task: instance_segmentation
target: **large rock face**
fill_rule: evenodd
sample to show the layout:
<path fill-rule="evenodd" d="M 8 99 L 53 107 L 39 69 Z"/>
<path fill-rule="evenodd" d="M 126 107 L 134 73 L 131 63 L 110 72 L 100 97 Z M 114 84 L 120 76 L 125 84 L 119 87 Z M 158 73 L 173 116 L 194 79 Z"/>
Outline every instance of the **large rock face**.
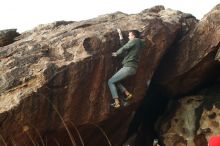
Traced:
<path fill-rule="evenodd" d="M 15 144 L 21 146 L 35 144 L 40 141 L 42 145 L 48 139 L 48 145 L 54 145 L 58 143 L 62 145 L 77 145 L 77 137 L 72 128 L 76 126 L 84 136 L 83 141 L 91 141 L 86 145 L 103 145 L 99 139 L 104 135 L 91 137 L 87 134 L 91 129 L 91 125 L 98 124 L 103 128 L 112 145 L 120 145 L 125 136 L 128 125 L 136 106 L 144 96 L 150 82 L 152 76 L 167 48 L 169 48 L 181 31 L 183 21 L 187 21 L 185 15 L 178 11 L 158 7 L 152 11 L 148 10 L 137 14 L 129 15 L 119 12 L 114 14 L 104 15 L 94 19 L 78 22 L 57 22 L 50 24 L 40 26 L 31 31 L 25 32 L 18 37 L 16 42 L 10 45 L 0 48 L 0 94 L 0 145 L 6 144 L 10 145 Z M 111 97 L 107 85 L 107 81 L 116 71 L 120 66 L 120 61 L 111 57 L 111 52 L 116 51 L 119 47 L 119 39 L 115 28 L 121 28 L 126 39 L 128 30 L 137 29 L 143 32 L 142 34 L 148 46 L 144 51 L 142 55 L 141 63 L 136 75 L 132 79 L 127 80 L 125 85 L 132 91 L 135 97 L 130 106 L 117 111 L 111 110 L 109 106 Z M 98 129 L 93 127 L 93 132 Z M 61 139 L 66 135 L 65 140 Z"/>
<path fill-rule="evenodd" d="M 182 95 L 187 93 L 193 90 L 201 87 L 205 84 L 212 82 L 217 77 L 220 72 L 219 63 L 214 59 L 217 51 L 220 46 L 220 5 L 217 5 L 216 7 L 203 17 L 204 18 L 179 41 L 171 48 L 169 49 L 160 66 L 155 77 L 155 83 L 161 86 L 166 94 L 173 96 Z"/>
<path fill-rule="evenodd" d="M 5 30 L 0 30 L 0 47 L 2 47 L 14 42 L 15 40 L 14 41 L 15 37 L 16 37 L 20 35 L 18 32 L 15 32 L 18 30 L 14 29 L 9 29 Z"/>

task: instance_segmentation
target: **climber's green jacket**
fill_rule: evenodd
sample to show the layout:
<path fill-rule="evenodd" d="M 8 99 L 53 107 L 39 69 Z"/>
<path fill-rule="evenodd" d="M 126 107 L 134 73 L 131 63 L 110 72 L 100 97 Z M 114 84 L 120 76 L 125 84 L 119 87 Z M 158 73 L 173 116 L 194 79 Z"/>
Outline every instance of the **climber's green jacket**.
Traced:
<path fill-rule="evenodd" d="M 130 40 L 116 52 L 117 56 L 123 56 L 124 58 L 122 62 L 123 67 L 132 67 L 137 68 L 138 66 L 138 65 L 140 58 L 141 53 L 144 48 L 146 48 L 146 45 L 144 41 L 138 38 L 133 38 L 135 39 Z"/>

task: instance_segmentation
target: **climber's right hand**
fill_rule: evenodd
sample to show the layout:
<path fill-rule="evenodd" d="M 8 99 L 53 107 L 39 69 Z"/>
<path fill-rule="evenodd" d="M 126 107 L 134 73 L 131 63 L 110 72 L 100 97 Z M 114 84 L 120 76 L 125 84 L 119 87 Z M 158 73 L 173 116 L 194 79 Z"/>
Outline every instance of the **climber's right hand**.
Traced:
<path fill-rule="evenodd" d="M 116 54 L 118 53 L 114 52 L 112 54 L 113 57 L 116 57 L 118 55 Z"/>
<path fill-rule="evenodd" d="M 118 27 L 117 29 L 118 33 L 121 34 L 123 33 L 121 31 Z"/>
<path fill-rule="evenodd" d="M 123 38 L 122 32 L 121 31 L 118 27 L 117 29 L 119 36 L 120 40 L 124 39 Z"/>

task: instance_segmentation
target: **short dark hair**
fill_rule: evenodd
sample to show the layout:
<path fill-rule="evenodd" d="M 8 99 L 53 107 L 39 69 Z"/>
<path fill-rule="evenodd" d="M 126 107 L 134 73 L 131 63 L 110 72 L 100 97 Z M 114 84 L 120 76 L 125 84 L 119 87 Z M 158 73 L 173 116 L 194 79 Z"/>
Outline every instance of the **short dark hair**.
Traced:
<path fill-rule="evenodd" d="M 140 32 L 137 30 L 132 30 L 128 31 L 131 32 L 136 38 L 140 38 Z"/>

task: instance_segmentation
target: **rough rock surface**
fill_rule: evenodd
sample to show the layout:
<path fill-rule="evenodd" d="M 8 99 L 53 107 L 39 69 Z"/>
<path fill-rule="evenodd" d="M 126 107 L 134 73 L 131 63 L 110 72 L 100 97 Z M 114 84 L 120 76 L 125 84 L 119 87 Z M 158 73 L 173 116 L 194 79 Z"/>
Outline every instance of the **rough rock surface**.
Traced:
<path fill-rule="evenodd" d="M 169 103 L 165 112 L 159 119 L 156 128 L 160 136 L 162 142 L 167 146 L 207 146 L 210 136 L 216 135 L 220 135 L 219 122 L 220 102 L 219 98 L 220 94 L 219 89 L 220 85 L 219 80 L 220 66 L 219 61 L 220 33 L 220 4 L 219 4 L 205 15 L 201 21 L 186 35 L 173 47 L 168 52 L 158 70 L 154 81 L 162 87 L 168 95 L 177 96 L 177 98 L 173 98 L 170 103 Z M 183 94 L 187 94 L 187 96 L 179 96 Z M 199 91 L 193 89 L 201 89 Z M 193 90 L 195 92 L 189 92 Z M 178 97 L 182 97 L 179 100 Z"/>
<path fill-rule="evenodd" d="M 218 61 L 215 61 L 215 55 L 217 60 L 220 55 L 216 57 L 216 53 L 220 46 L 220 5 L 218 5 L 204 16 L 194 27 L 194 29 L 192 29 L 179 41 L 175 45 L 169 49 L 161 63 L 159 68 L 155 77 L 155 82 L 163 88 L 164 92 L 169 95 L 172 96 L 182 95 L 199 88 L 208 83 L 213 82 L 220 72 L 220 69 Z"/>
<path fill-rule="evenodd" d="M 5 143 L 14 144 L 21 146 L 30 145 L 39 142 L 43 144 L 45 139 L 52 143 L 59 143 L 65 146 L 67 141 L 60 138 L 65 135 L 71 145 L 77 145 L 77 139 L 73 130 L 75 126 L 79 128 L 82 135 L 92 129 L 88 125 L 98 124 L 106 133 L 112 145 L 120 145 L 122 141 L 125 137 L 127 128 L 136 106 L 144 96 L 152 76 L 167 48 L 171 46 L 181 31 L 183 19 L 187 19 L 183 13 L 169 9 L 164 10 L 161 6 L 160 9 L 129 15 L 119 12 L 113 14 L 103 15 L 93 19 L 77 22 L 57 22 L 45 25 L 40 25 L 31 31 L 23 32 L 15 43 L 0 48 L 0 135 L 0 146 Z M 107 85 L 107 81 L 120 66 L 120 60 L 112 58 L 111 53 L 119 48 L 119 39 L 115 28 L 121 28 L 126 39 L 127 37 L 127 31 L 133 29 L 137 29 L 141 31 L 144 39 L 148 46 L 143 52 L 140 66 L 135 76 L 125 82 L 129 90 L 133 92 L 134 98 L 130 106 L 117 111 L 111 110 L 109 106 L 111 97 Z M 91 141 L 90 145 L 102 145 L 99 138 L 104 135 L 91 137 L 85 135 L 82 140 Z"/>
<path fill-rule="evenodd" d="M 219 118 L 220 120 L 220 100 L 219 102 L 220 90 L 219 85 L 209 89 L 205 89 L 195 95 L 184 97 L 176 101 L 174 100 L 172 104 L 172 109 L 166 113 L 167 115 L 165 116 L 163 121 L 161 121 L 162 125 L 160 128 L 161 139 L 162 139 L 165 145 L 170 146 L 180 145 L 183 146 L 207 146 L 208 141 L 211 135 L 219 135 L 220 133 Z"/>
<path fill-rule="evenodd" d="M 2 47 L 14 42 L 15 40 L 14 41 L 15 37 L 16 37 L 20 35 L 18 32 L 15 32 L 18 30 L 14 29 L 8 29 L 4 30 L 0 30 L 0 47 Z"/>

